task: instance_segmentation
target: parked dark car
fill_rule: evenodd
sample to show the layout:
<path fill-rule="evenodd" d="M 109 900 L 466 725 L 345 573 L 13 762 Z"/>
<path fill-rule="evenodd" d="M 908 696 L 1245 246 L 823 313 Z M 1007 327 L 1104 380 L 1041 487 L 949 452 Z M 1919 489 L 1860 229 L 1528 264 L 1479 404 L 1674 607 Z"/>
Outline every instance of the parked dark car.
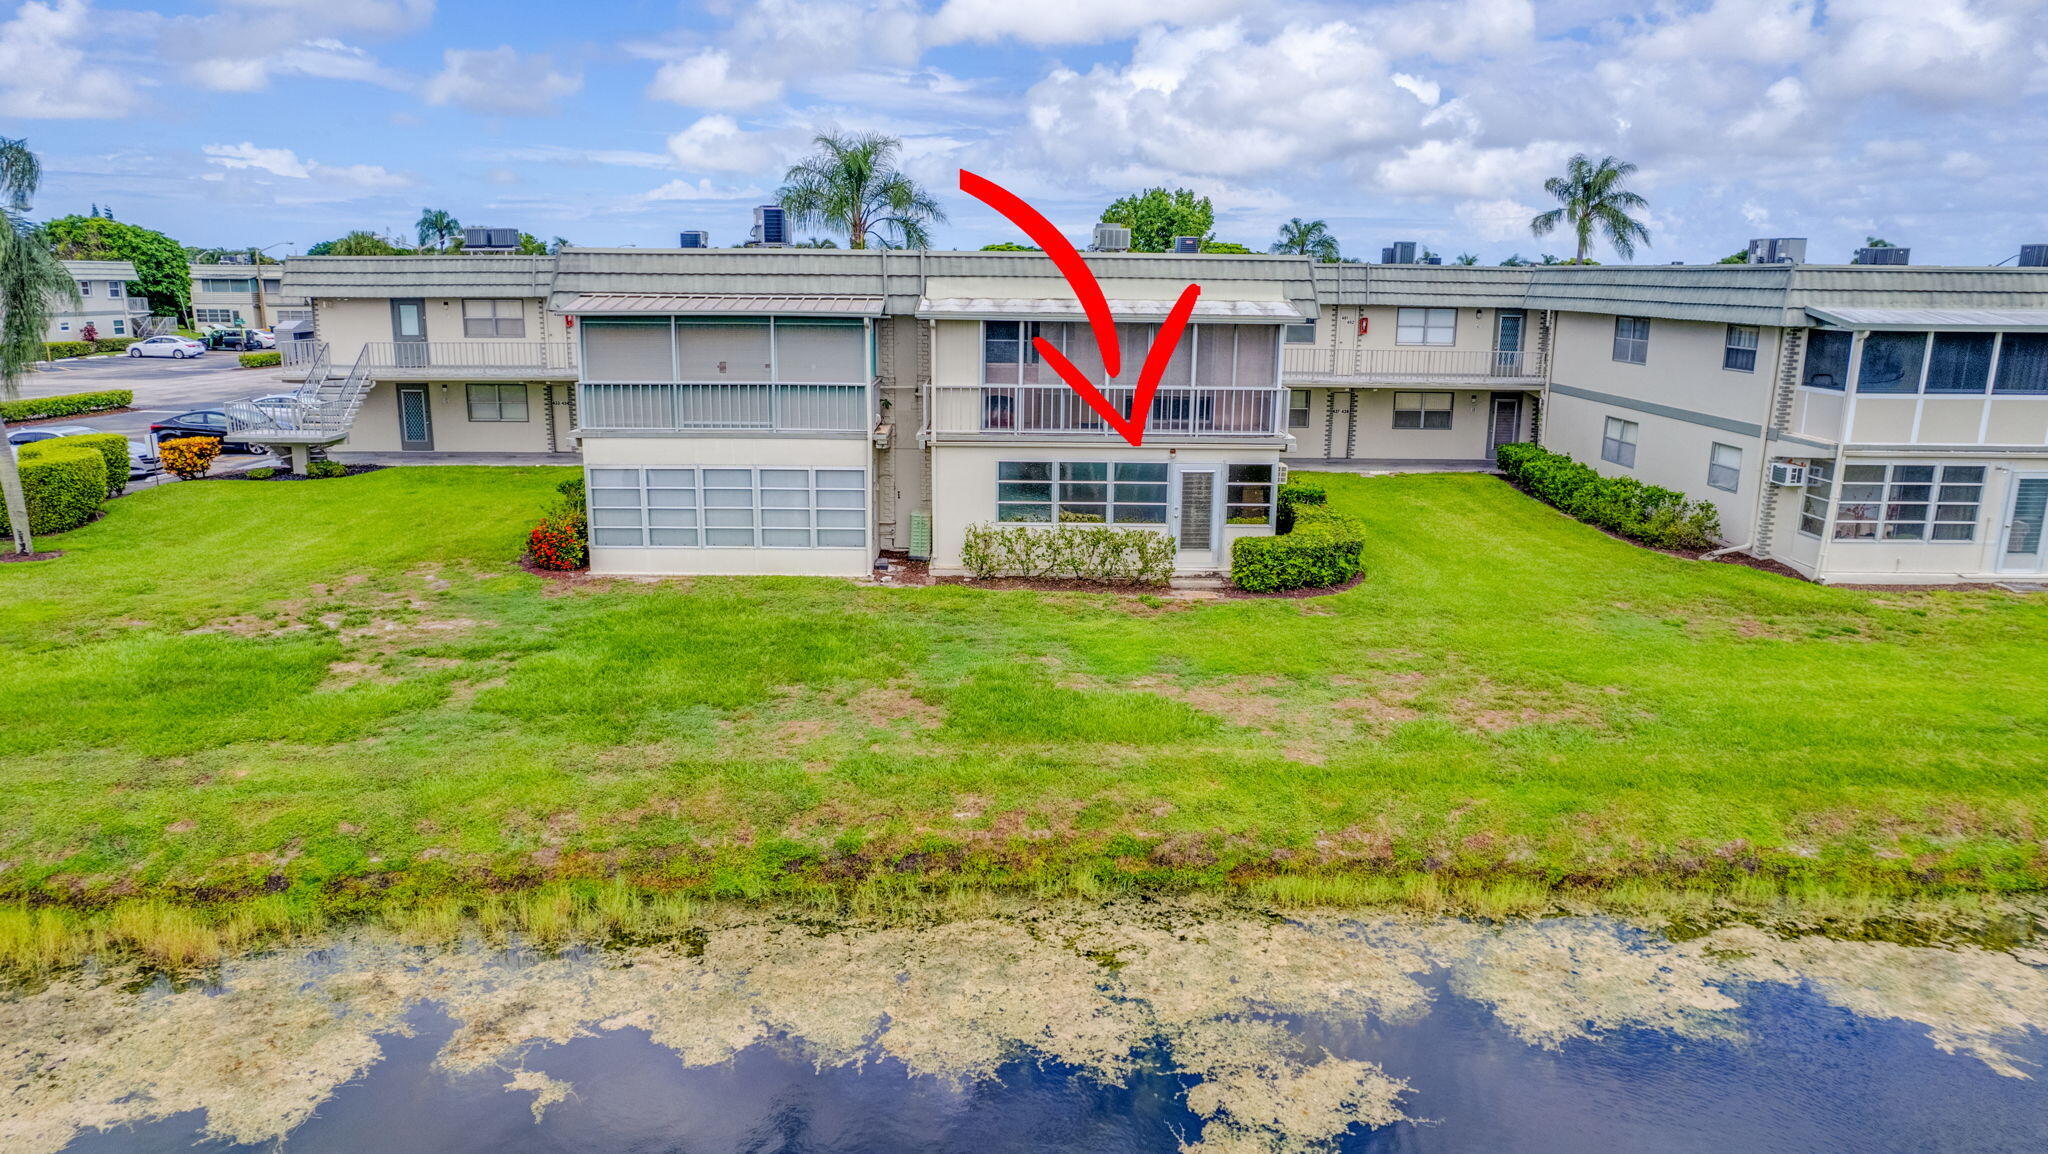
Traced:
<path fill-rule="evenodd" d="M 67 425 L 34 427 L 12 431 L 8 437 L 8 444 L 17 449 L 21 446 L 41 441 L 79 435 L 97 434 L 102 431 L 86 426 Z M 128 438 L 130 465 L 128 479 L 133 480 L 147 478 L 161 472 L 160 462 L 149 444 L 133 438 Z"/>
<path fill-rule="evenodd" d="M 150 425 L 150 440 L 159 447 L 164 440 L 197 436 L 209 436 L 223 441 L 222 451 L 234 453 L 261 453 L 262 449 L 251 443 L 226 440 L 228 425 L 224 412 L 220 410 L 193 410 Z"/>
<path fill-rule="evenodd" d="M 229 329 L 222 329 L 209 332 L 204 340 L 209 350 L 257 351 L 266 347 L 260 334 L 253 330 Z"/>

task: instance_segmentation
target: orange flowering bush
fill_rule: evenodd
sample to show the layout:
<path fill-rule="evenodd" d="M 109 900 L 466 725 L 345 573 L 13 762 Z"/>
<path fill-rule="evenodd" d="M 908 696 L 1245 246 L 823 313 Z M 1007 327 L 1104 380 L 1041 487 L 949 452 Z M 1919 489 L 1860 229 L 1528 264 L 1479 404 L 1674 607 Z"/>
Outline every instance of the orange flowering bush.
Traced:
<path fill-rule="evenodd" d="M 158 443 L 159 458 L 163 467 L 181 479 L 190 480 L 206 475 L 221 451 L 221 441 L 217 438 L 203 436 L 171 439 Z"/>
<path fill-rule="evenodd" d="M 581 569 L 587 565 L 588 555 L 587 539 L 583 512 L 562 512 L 546 517 L 529 532 L 527 554 L 534 567 L 547 570 L 562 571 Z"/>

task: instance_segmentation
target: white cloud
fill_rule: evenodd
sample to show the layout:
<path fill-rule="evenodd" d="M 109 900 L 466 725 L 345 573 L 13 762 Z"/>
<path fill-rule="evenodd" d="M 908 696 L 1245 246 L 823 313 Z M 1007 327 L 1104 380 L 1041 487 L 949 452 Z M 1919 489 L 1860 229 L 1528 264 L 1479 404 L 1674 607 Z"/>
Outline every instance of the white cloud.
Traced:
<path fill-rule="evenodd" d="M 246 141 L 237 144 L 209 144 L 202 147 L 208 163 L 230 170 L 249 170 L 292 181 L 311 181 L 337 192 L 346 191 L 375 192 L 409 187 L 417 182 L 408 175 L 391 172 L 381 166 L 363 164 L 334 166 L 299 157 L 294 150 L 287 148 L 265 148 Z"/>
<path fill-rule="evenodd" d="M 651 201 L 716 201 L 757 200 L 766 193 L 759 186 L 737 185 L 718 185 L 707 177 L 695 181 L 680 179 L 671 181 L 644 194 L 644 199 Z"/>
<path fill-rule="evenodd" d="M 674 162 L 687 171 L 740 172 L 761 172 L 776 167 L 783 153 L 767 135 L 744 131 L 731 116 L 712 114 L 701 118 L 683 130 L 670 136 L 667 143 L 670 155 Z"/>
<path fill-rule="evenodd" d="M 1437 106 L 1441 99 L 1441 86 L 1434 82 L 1404 73 L 1395 72 L 1389 78 L 1393 84 L 1413 95 L 1425 105 L 1433 108 Z"/>
<path fill-rule="evenodd" d="M 1529 221 L 1541 210 L 1510 198 L 1464 200 L 1456 204 L 1452 215 L 1462 227 L 1464 235 L 1489 243 L 1509 241 L 1529 236 Z"/>
<path fill-rule="evenodd" d="M 57 0 L 50 4 L 29 0 L 0 29 L 0 115 L 25 118 L 77 119 L 117 117 L 127 114 L 138 104 L 134 88 L 122 70 L 88 62 L 89 51 L 97 57 L 106 44 L 98 19 L 84 0 Z"/>
<path fill-rule="evenodd" d="M 1013 0 L 947 0 L 929 21 L 928 34 L 932 43 L 987 42 L 1010 39 L 1036 45 L 1088 43 L 1124 37 L 1150 26 L 1163 24 L 1186 25 L 1201 23 L 1254 7 L 1248 0 L 1183 0 L 1169 8 L 1146 3 L 1117 4 L 1096 0 L 1035 0 L 1031 3 L 1018 3 Z"/>
<path fill-rule="evenodd" d="M 360 82 L 397 89 L 412 83 L 404 76 L 384 67 L 370 53 L 345 41 L 343 37 L 391 38 L 423 30 L 432 22 L 435 0 L 221 0 L 222 12 L 214 17 L 182 17 L 166 23 L 159 52 L 168 61 L 182 62 L 196 84 L 219 91 L 247 92 L 264 90 L 277 77 L 302 77 Z"/>
<path fill-rule="evenodd" d="M 707 49 L 681 60 L 662 64 L 646 90 L 649 98 L 705 109 L 747 109 L 776 100 L 783 93 L 780 79 L 736 72 L 731 56 L 724 51 Z"/>
<path fill-rule="evenodd" d="M 548 56 L 522 56 L 508 45 L 492 49 L 447 49 L 443 55 L 444 68 L 427 82 L 422 94 L 429 105 L 456 105 L 476 113 L 515 116 L 542 116 L 554 114 L 556 102 L 582 89 L 581 76 L 556 71 Z"/>
<path fill-rule="evenodd" d="M 1427 140 L 1402 150 L 1401 154 L 1382 162 L 1374 172 L 1379 189 L 1400 196 L 1454 196 L 1480 200 L 1508 191 L 1540 186 L 1543 179 L 1559 170 L 1573 149 L 1557 141 L 1536 141 L 1518 148 L 1479 146 L 1468 140 L 1449 141 Z"/>

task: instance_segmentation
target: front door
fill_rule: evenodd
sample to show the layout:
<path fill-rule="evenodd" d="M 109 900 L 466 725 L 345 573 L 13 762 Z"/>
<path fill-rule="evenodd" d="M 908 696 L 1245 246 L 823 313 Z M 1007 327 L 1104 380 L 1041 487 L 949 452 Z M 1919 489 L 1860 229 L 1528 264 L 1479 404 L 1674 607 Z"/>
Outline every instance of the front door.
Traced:
<path fill-rule="evenodd" d="M 1523 376 L 1524 333 L 1527 314 L 1519 310 L 1497 310 L 1493 365 L 1493 373 L 1497 376 Z"/>
<path fill-rule="evenodd" d="M 400 385 L 397 390 L 399 409 L 399 421 L 402 449 L 408 451 L 432 451 L 433 445 L 428 387 L 424 385 Z"/>
<path fill-rule="evenodd" d="M 1489 433 L 1489 455 L 1502 444 L 1517 442 L 1521 439 L 1522 413 L 1523 400 L 1520 394 L 1494 394 L 1492 400 L 1491 423 Z"/>
<path fill-rule="evenodd" d="M 2005 572 L 2038 572 L 2044 569 L 2044 545 L 2048 545 L 2048 532 L 2044 532 L 2044 522 L 2048 522 L 2048 474 L 2020 474 L 2016 478 L 2000 559 L 2000 571 Z"/>
<path fill-rule="evenodd" d="M 428 365 L 424 301 L 419 299 L 392 299 L 391 304 L 395 367 L 419 368 Z"/>
<path fill-rule="evenodd" d="M 1178 472 L 1177 500 L 1173 515 L 1173 524 L 1178 541 L 1180 564 L 1184 567 L 1208 567 L 1217 564 L 1217 473 L 1214 467 L 1181 468 Z"/>

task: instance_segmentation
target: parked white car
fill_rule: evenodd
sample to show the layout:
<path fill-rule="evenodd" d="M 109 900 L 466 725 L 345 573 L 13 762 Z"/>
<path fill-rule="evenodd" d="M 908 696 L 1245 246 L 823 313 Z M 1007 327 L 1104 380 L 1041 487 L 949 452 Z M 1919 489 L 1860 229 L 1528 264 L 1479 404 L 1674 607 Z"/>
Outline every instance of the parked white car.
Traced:
<path fill-rule="evenodd" d="M 168 357 L 179 359 L 204 355 L 206 346 L 198 341 L 175 335 L 158 335 L 129 345 L 127 355 L 131 357 Z"/>

